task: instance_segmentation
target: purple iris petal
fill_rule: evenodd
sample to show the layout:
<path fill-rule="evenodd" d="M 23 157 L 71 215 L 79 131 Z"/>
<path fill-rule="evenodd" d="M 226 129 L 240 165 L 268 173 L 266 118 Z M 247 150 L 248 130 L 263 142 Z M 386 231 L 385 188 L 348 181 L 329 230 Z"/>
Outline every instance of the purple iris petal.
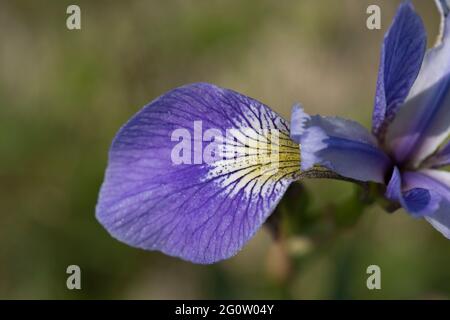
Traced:
<path fill-rule="evenodd" d="M 407 102 L 403 108 L 399 111 L 398 115 L 388 130 L 387 137 L 388 146 L 396 160 L 400 163 L 406 164 L 411 167 L 418 167 L 424 159 L 434 152 L 439 146 L 448 136 L 450 132 L 450 74 L 434 86 L 417 96 Z"/>
<path fill-rule="evenodd" d="M 428 159 L 427 159 L 425 163 L 426 167 L 437 168 L 438 168 L 450 165 L 450 142 L 449 142 L 443 147 L 435 154 Z"/>
<path fill-rule="evenodd" d="M 305 171 L 316 165 L 321 165 L 345 177 L 363 181 L 371 181 L 384 183 L 385 177 L 391 166 L 391 162 L 389 158 L 382 150 L 378 148 L 375 138 L 361 125 L 353 121 L 335 117 L 309 116 L 304 113 L 300 106 L 294 106 L 292 111 L 291 124 L 292 130 L 295 134 L 290 136 L 301 145 L 301 168 Z"/>
<path fill-rule="evenodd" d="M 301 136 L 303 134 L 306 126 L 306 124 L 310 119 L 310 115 L 306 114 L 303 108 L 300 104 L 296 104 L 292 107 L 291 114 L 291 120 L 290 137 L 299 144 Z"/>
<path fill-rule="evenodd" d="M 411 89 L 410 94 L 408 98 L 412 98 L 417 95 L 436 84 L 450 72 L 450 62 L 448 58 L 450 54 L 450 18 L 447 4 L 445 0 L 438 0 L 437 3 L 441 16 L 441 22 L 440 33 L 437 42 L 434 47 L 426 52 L 423 63 L 416 81 Z"/>
<path fill-rule="evenodd" d="M 398 201 L 407 212 L 414 216 L 423 216 L 433 214 L 438 208 L 441 197 L 434 192 L 422 185 L 409 182 L 405 183 L 403 180 L 399 170 L 396 166 L 393 171 L 392 176 L 387 187 L 386 194 L 386 198 L 387 198 L 393 201 Z"/>
<path fill-rule="evenodd" d="M 299 147 L 289 139 L 289 125 L 268 107 L 257 101 L 233 91 L 208 84 L 199 83 L 177 88 L 161 96 L 146 106 L 121 128 L 114 140 L 110 150 L 108 166 L 96 209 L 96 217 L 112 236 L 132 246 L 150 250 L 156 250 L 197 263 L 211 263 L 235 255 L 253 235 L 274 209 L 289 184 L 296 178 L 299 171 Z M 204 134 L 210 129 L 219 131 L 225 136 L 227 128 L 235 130 L 230 149 L 247 147 L 253 155 L 248 158 L 240 154 L 233 158 L 219 157 L 208 163 L 198 161 L 202 156 L 201 150 L 194 150 L 199 145 L 205 147 L 202 136 L 195 136 L 195 126 L 199 127 L 199 120 Z M 175 164 L 171 157 L 175 147 L 180 141 L 172 141 L 171 136 L 176 129 L 192 133 L 192 155 L 182 154 L 187 163 Z M 258 138 L 266 148 L 277 147 L 279 151 L 279 161 L 275 161 L 278 166 L 272 171 L 266 169 L 275 163 L 263 162 L 253 144 Z M 276 140 L 274 134 L 266 134 L 278 130 L 279 134 Z"/>
<path fill-rule="evenodd" d="M 424 26 L 421 19 L 416 13 L 411 3 L 408 1 L 401 4 L 398 10 L 391 26 L 385 36 L 381 52 L 381 59 L 379 68 L 372 124 L 372 130 L 374 134 L 382 138 L 388 125 L 394 119 L 399 107 L 405 100 L 419 72 L 423 59 L 426 48 L 426 34 Z"/>
<path fill-rule="evenodd" d="M 388 148 L 399 163 L 407 163 L 410 167 L 416 167 L 439 147 L 447 137 L 450 132 L 450 97 L 449 93 L 450 81 L 450 29 L 449 16 L 443 16 L 442 36 L 437 46 L 426 53 L 420 72 L 408 96 L 406 103 L 401 109 L 389 128 L 387 134 Z M 441 14 L 448 11 L 441 10 Z"/>
<path fill-rule="evenodd" d="M 402 176 L 407 188 L 415 187 L 430 190 L 431 194 L 440 199 L 439 205 L 430 213 L 425 216 L 426 220 L 432 224 L 436 229 L 442 233 L 445 237 L 450 238 L 450 172 L 429 169 L 416 172 L 405 172 Z"/>

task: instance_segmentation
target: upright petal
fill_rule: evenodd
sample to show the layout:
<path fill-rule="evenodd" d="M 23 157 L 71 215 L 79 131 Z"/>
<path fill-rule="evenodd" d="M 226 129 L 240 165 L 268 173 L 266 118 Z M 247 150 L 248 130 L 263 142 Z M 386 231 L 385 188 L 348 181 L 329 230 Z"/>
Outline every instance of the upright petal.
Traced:
<path fill-rule="evenodd" d="M 108 165 L 96 208 L 96 217 L 112 236 L 132 246 L 150 250 L 156 250 L 197 263 L 212 263 L 236 254 L 253 235 L 274 209 L 287 187 L 298 176 L 300 162 L 298 145 L 290 140 L 288 124 L 268 107 L 257 101 L 233 91 L 208 84 L 200 83 L 177 88 L 161 96 L 146 106 L 121 128 L 111 146 Z"/>
<path fill-rule="evenodd" d="M 448 7 L 446 0 L 436 0 L 437 6 L 441 16 L 440 32 L 436 43 L 434 47 L 426 52 L 423 63 L 416 81 L 415 82 L 407 99 L 411 99 L 435 85 L 450 72 L 450 62 L 449 58 L 450 54 L 450 19 Z"/>
<path fill-rule="evenodd" d="M 420 16 L 417 15 L 410 1 L 406 1 L 401 4 L 398 10 L 391 26 L 385 36 L 381 52 L 381 57 L 379 69 L 372 122 L 372 132 L 382 140 L 388 125 L 392 122 L 397 112 L 399 107 L 405 100 L 419 72 L 422 63 L 426 48 L 426 32 Z"/>
<path fill-rule="evenodd" d="M 428 169 L 426 170 L 422 170 L 418 172 L 407 172 L 403 174 L 404 181 L 407 188 L 411 188 L 413 187 L 426 189 L 440 197 L 440 202 L 436 209 L 432 212 L 426 215 L 424 218 L 446 237 L 450 239 L 450 172 Z"/>
<path fill-rule="evenodd" d="M 442 22 L 441 36 L 437 46 L 427 52 L 418 76 L 409 94 L 406 102 L 389 128 L 387 134 L 388 147 L 398 162 L 404 163 L 416 168 L 420 163 L 437 149 L 447 137 L 450 132 L 450 96 L 449 92 L 450 82 L 450 24 L 447 7 L 444 11 L 441 6 Z M 445 1 L 436 1 L 441 5 Z"/>
<path fill-rule="evenodd" d="M 353 121 L 335 117 L 309 116 L 305 114 L 299 106 L 294 106 L 292 113 L 292 120 L 291 125 L 293 134 L 290 135 L 296 142 L 300 143 L 302 160 L 301 165 L 302 170 L 306 171 L 315 165 L 319 165 L 327 168 L 345 177 L 362 181 L 371 181 L 384 183 L 385 177 L 391 166 L 391 162 L 389 158 L 382 150 L 378 148 L 376 140 L 363 126 Z"/>

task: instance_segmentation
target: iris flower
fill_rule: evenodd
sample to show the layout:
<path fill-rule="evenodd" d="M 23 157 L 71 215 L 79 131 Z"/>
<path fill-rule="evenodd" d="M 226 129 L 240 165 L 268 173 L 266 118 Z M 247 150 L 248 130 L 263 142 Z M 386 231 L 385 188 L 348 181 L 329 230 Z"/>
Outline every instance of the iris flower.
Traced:
<path fill-rule="evenodd" d="M 438 42 L 434 48 L 426 51 L 426 33 L 422 22 L 409 1 L 405 1 L 400 5 L 393 22 L 384 39 L 381 55 L 372 121 L 372 134 L 357 123 L 345 119 L 306 115 L 300 106 L 293 107 L 292 118 L 292 137 L 302 145 L 302 170 L 306 170 L 314 165 L 321 165 L 343 176 L 361 181 L 370 181 L 386 185 L 385 197 L 404 208 L 411 216 L 425 219 L 446 237 L 450 239 L 450 173 L 441 169 L 450 164 L 450 144 L 447 139 L 450 132 L 450 33 L 449 8 L 444 0 L 440 0 L 437 4 L 442 17 L 441 29 Z"/>
<path fill-rule="evenodd" d="M 437 169 L 450 164 L 450 145 L 441 146 L 447 138 L 450 126 L 450 104 L 448 93 L 450 70 L 450 44 L 447 19 L 448 7 L 439 2 L 443 19 L 441 40 L 436 47 L 426 52 L 426 34 L 421 20 L 408 1 L 401 5 L 383 43 L 371 133 L 356 122 L 334 117 L 308 116 L 299 105 L 294 106 L 290 123 L 262 103 L 237 92 L 206 83 L 189 84 L 169 91 L 145 106 L 124 125 L 115 136 L 110 149 L 108 164 L 96 208 L 96 217 L 112 236 L 131 246 L 149 250 L 155 250 L 196 263 L 208 264 L 234 256 L 256 232 L 272 213 L 291 183 L 304 177 L 327 177 L 377 183 L 386 187 L 385 195 L 390 201 L 398 203 L 414 216 L 423 217 L 446 236 L 450 238 L 450 173 Z M 263 151 L 275 156 L 261 156 Z"/>

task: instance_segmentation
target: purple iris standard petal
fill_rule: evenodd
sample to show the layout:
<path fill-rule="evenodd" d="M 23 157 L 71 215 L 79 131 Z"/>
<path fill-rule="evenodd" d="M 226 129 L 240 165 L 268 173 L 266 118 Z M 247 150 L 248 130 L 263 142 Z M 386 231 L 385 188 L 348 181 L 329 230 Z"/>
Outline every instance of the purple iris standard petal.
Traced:
<path fill-rule="evenodd" d="M 264 104 L 236 92 L 205 83 L 182 86 L 161 96 L 147 105 L 127 122 L 117 134 L 110 149 L 108 165 L 96 208 L 96 217 L 112 236 L 129 245 L 149 250 L 156 250 L 197 263 L 211 263 L 235 255 L 253 235 L 274 209 L 287 187 L 298 176 L 300 162 L 298 145 L 290 140 L 288 124 Z M 279 158 L 269 159 L 261 155 L 261 151 L 272 149 L 278 151 Z M 223 137 L 205 141 L 208 132 L 222 133 Z M 219 157 L 205 162 L 206 150 Z M 217 148 L 207 148 L 216 139 L 229 144 L 218 144 Z M 226 137 L 227 129 L 234 134 Z M 188 135 L 190 139 L 180 138 Z M 244 147 L 246 154 L 241 152 Z"/>
<path fill-rule="evenodd" d="M 372 122 L 372 132 L 382 139 L 386 129 L 390 122 L 394 119 L 399 107 L 405 100 L 419 72 L 424 56 L 426 48 L 426 32 L 422 20 L 416 13 L 410 1 L 406 1 L 401 4 L 398 10 L 391 26 L 385 35 L 382 47 L 380 64 L 379 68 Z"/>
<path fill-rule="evenodd" d="M 440 199 L 439 205 L 437 207 L 433 212 L 426 215 L 425 218 L 428 222 L 445 236 L 450 239 L 450 172 L 443 171 L 439 170 L 427 169 L 425 170 L 421 170 L 417 172 L 406 172 L 403 174 L 403 178 L 407 187 L 413 187 L 428 189 L 433 194 L 437 195 Z"/>
<path fill-rule="evenodd" d="M 441 17 L 440 33 L 434 47 L 430 49 L 426 52 L 422 66 L 418 76 L 411 90 L 408 98 L 411 98 L 432 87 L 436 84 L 450 72 L 450 62 L 448 58 L 450 54 L 450 19 L 448 7 L 445 0 L 438 0 L 436 1 Z"/>
<path fill-rule="evenodd" d="M 387 139 L 388 148 L 399 164 L 400 162 L 410 167 L 417 167 L 439 147 L 447 138 L 450 132 L 450 74 L 434 86 L 428 89 L 419 95 L 408 101 L 400 111 L 388 130 Z"/>
<path fill-rule="evenodd" d="M 421 185 L 410 183 L 406 183 L 401 179 L 403 178 L 399 171 L 398 167 L 394 167 L 393 173 L 386 190 L 385 197 L 391 200 L 399 202 L 404 209 L 413 216 L 420 217 L 434 213 L 439 208 L 439 204 L 441 197 L 433 191 Z"/>
<path fill-rule="evenodd" d="M 442 144 L 450 133 L 450 96 L 449 92 L 450 82 L 450 17 L 445 15 L 448 11 L 441 9 L 442 19 L 442 28 L 441 37 L 436 47 L 427 51 L 419 74 L 411 89 L 405 104 L 400 109 L 398 114 L 388 129 L 387 136 L 388 148 L 397 161 L 413 167 L 417 167 Z"/>
<path fill-rule="evenodd" d="M 376 139 L 361 125 L 353 121 L 335 117 L 310 116 L 304 113 L 300 106 L 297 105 L 292 109 L 291 136 L 296 142 L 300 143 L 301 149 L 301 168 L 305 171 L 316 165 L 321 165 L 343 176 L 361 181 L 372 181 L 382 183 L 385 181 L 385 176 L 391 167 L 391 162 L 389 158 L 377 145 Z"/>

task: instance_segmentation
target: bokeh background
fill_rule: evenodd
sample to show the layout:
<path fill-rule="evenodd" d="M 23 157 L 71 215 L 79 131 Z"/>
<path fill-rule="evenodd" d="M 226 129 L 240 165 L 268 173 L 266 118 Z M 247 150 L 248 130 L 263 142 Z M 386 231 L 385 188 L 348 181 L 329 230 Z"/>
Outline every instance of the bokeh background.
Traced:
<path fill-rule="evenodd" d="M 142 106 L 167 90 L 189 82 L 206 81 L 239 91 L 266 103 L 288 119 L 292 103 L 301 102 L 308 112 L 353 118 L 369 126 L 370 122 L 381 41 L 400 1 L 384 0 L 323 0 L 271 1 L 267 0 L 151 1 L 0 1 L 0 299 L 30 298 L 83 299 L 106 298 L 143 299 L 186 298 L 277 298 L 311 299 L 450 298 L 450 243 L 424 221 L 412 219 L 401 210 L 390 216 L 375 205 L 365 210 L 354 226 L 341 230 L 317 244 L 300 234 L 290 241 L 288 257 L 296 262 L 290 265 L 285 252 L 264 227 L 235 258 L 210 266 L 195 265 L 154 252 L 147 252 L 129 247 L 111 238 L 95 219 L 94 210 L 107 159 L 108 148 L 117 129 Z M 332 205 L 351 195 L 352 187 L 347 183 L 328 181 L 304 181 L 313 198 L 311 206 Z M 439 17 L 432 1 L 414 1 L 425 22 L 431 46 L 438 31 Z M 366 7 L 376 3 L 382 8 L 382 30 L 369 31 L 366 27 Z M 69 291 L 66 287 L 66 267 L 72 264 L 80 265 L 82 272 L 82 290 Z M 66 8 L 70 3 L 81 6 L 82 30 L 66 30 Z M 370 291 L 366 286 L 366 267 L 372 264 L 380 265 L 382 273 L 382 289 Z"/>

